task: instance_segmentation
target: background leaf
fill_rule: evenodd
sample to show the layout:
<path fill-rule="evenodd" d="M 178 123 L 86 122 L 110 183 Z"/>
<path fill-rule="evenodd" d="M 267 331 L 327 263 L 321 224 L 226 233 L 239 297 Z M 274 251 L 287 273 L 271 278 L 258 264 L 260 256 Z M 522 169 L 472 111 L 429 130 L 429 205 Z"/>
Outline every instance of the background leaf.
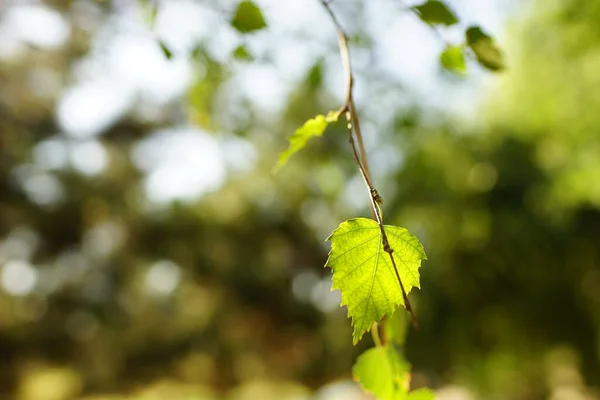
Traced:
<path fill-rule="evenodd" d="M 151 0 L 145 1 L 147 0 L 139 0 L 138 3 L 143 18 L 150 28 L 150 30 L 154 28 L 155 23 L 158 13 L 158 7 L 155 1 Z"/>
<path fill-rule="evenodd" d="M 443 25 L 448 26 L 456 24 L 458 20 L 456 16 L 448 7 L 444 2 L 436 0 L 428 0 L 428 1 L 418 6 L 413 7 L 421 19 L 425 22 L 432 25 Z"/>
<path fill-rule="evenodd" d="M 324 65 L 324 60 L 319 58 L 309 70 L 305 80 L 306 84 L 311 90 L 315 90 L 319 88 L 323 85 Z"/>
<path fill-rule="evenodd" d="M 466 32 L 466 37 L 467 43 L 474 53 L 478 62 L 484 67 L 492 71 L 498 71 L 505 68 L 502 52 L 495 43 L 492 37 L 483 32 L 481 28 L 477 26 L 470 26 Z"/>
<path fill-rule="evenodd" d="M 254 59 L 252 55 L 248 50 L 246 46 L 242 45 L 239 45 L 233 52 L 232 54 L 235 59 L 241 61 L 251 61 Z"/>
<path fill-rule="evenodd" d="M 261 10 L 253 1 L 246 0 L 239 3 L 237 8 L 231 21 L 231 25 L 237 30 L 242 33 L 251 33 L 265 28 L 267 25 Z"/>
<path fill-rule="evenodd" d="M 173 54 L 172 53 L 172 52 L 165 43 L 161 40 L 159 43 L 161 50 L 163 54 L 168 60 L 172 59 Z"/>
<path fill-rule="evenodd" d="M 337 120 L 335 112 L 330 112 L 327 116 L 323 115 L 319 115 L 314 118 L 307 121 L 288 139 L 290 143 L 289 147 L 279 155 L 279 158 L 277 164 L 274 168 L 273 172 L 276 172 L 285 165 L 291 156 L 302 149 L 311 138 L 321 136 L 324 132 L 329 124 Z"/>
<path fill-rule="evenodd" d="M 466 74 L 466 65 L 463 46 L 455 45 L 448 45 L 440 55 L 440 63 L 445 69 L 458 75 L 463 76 Z"/>
<path fill-rule="evenodd" d="M 344 222 L 327 238 L 333 243 L 326 265 L 333 269 L 333 280 L 332 289 L 340 289 L 343 305 L 348 305 L 348 314 L 351 318 L 354 327 L 353 342 L 357 343 L 365 332 L 369 331 L 373 322 L 378 322 L 386 315 L 392 315 L 399 305 L 405 305 L 397 278 L 388 254 L 383 249 L 380 227 L 374 220 L 365 218 L 356 218 Z M 423 247 L 417 238 L 403 228 L 385 225 L 385 229 L 403 285 L 408 294 L 413 287 L 420 287 L 418 270 L 422 259 L 427 259 Z"/>
<path fill-rule="evenodd" d="M 399 309 L 394 312 L 394 314 L 387 319 L 383 325 L 384 331 L 384 336 L 387 343 L 392 343 L 396 345 L 403 345 L 405 341 L 409 323 L 408 322 L 406 313 L 401 309 Z"/>
<path fill-rule="evenodd" d="M 379 400 L 397 400 L 403 398 L 407 391 L 410 366 L 401 356 L 399 352 L 392 346 L 386 345 L 371 348 L 359 356 L 352 370 L 354 379 L 359 382 L 363 389 L 375 395 Z"/>

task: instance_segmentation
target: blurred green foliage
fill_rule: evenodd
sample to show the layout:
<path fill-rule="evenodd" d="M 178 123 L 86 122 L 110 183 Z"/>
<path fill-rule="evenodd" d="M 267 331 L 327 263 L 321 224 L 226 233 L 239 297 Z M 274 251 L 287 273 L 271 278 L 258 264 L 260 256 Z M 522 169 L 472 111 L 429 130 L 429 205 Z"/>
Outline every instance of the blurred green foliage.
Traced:
<path fill-rule="evenodd" d="M 325 398 L 330 383 L 349 378 L 355 356 L 371 345 L 368 339 L 353 349 L 347 313 L 329 293 L 331 273 L 322 267 L 329 249 L 322 241 L 343 219 L 368 214 L 368 199 L 353 189 L 358 178 L 343 128 L 334 126 L 318 141 L 313 141 L 273 178 L 270 171 L 288 136 L 307 119 L 340 106 L 327 83 L 331 75 L 328 61 L 316 56 L 303 79 L 296 80 L 277 113 L 266 111 L 235 82 L 240 55 L 214 55 L 222 38 L 216 35 L 182 50 L 165 41 L 173 60 L 194 58 L 186 97 L 161 104 L 141 101 L 94 136 L 108 160 L 100 173 L 90 174 L 78 167 L 82 139 L 65 134 L 57 116 L 57 104 L 70 86 L 87 74 L 103 75 L 104 68 L 87 70 L 85 61 L 104 26 L 120 11 L 108 2 L 48 2 L 70 25 L 68 40 L 58 48 L 23 45 L 0 61 L 0 398 L 32 400 L 87 399 L 252 399 Z M 600 43 L 597 36 L 600 3 L 581 0 L 538 2 L 521 9 L 503 41 L 509 68 L 496 77 L 474 123 L 445 118 L 421 103 L 407 105 L 398 99 L 414 98 L 407 88 L 380 72 L 375 49 L 356 49 L 355 55 L 371 61 L 355 75 L 369 96 L 359 100 L 371 157 L 380 167 L 373 172 L 386 205 L 386 223 L 408 227 L 426 246 L 429 259 L 421 270 L 421 291 L 412 294 L 422 329 L 410 331 L 404 348 L 413 367 L 412 386 L 437 388 L 437 398 L 518 399 L 600 399 L 600 116 Z M 150 160 L 136 161 L 136 149 L 164 128 L 180 126 L 183 120 L 212 133 L 211 139 L 233 138 L 258 150 L 254 167 L 228 174 L 225 183 L 195 199 L 153 205 L 143 188 Z M 220 18 L 219 28 L 235 35 L 229 21 L 241 21 L 237 30 L 264 34 L 267 17 L 235 18 L 237 2 L 227 9 L 221 1 L 200 1 Z M 366 33 L 361 12 L 347 12 L 344 26 Z M 252 53 L 257 64 L 268 64 L 270 58 Z M 0 4 L 4 17 L 17 2 Z M 216 168 L 191 173 L 215 176 Z M 378 40 L 364 33 L 363 44 Z M 154 25 L 162 23 L 159 8 Z M 349 2 L 349 11 L 361 7 Z"/>

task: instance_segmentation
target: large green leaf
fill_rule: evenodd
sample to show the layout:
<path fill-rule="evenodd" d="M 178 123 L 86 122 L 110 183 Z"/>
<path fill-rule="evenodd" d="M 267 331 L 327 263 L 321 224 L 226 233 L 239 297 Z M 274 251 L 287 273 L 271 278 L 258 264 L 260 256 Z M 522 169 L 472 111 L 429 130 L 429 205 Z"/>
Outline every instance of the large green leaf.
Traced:
<path fill-rule="evenodd" d="M 373 219 L 357 218 L 343 222 L 327 239 L 333 243 L 326 266 L 331 267 L 333 272 L 333 280 L 332 289 L 339 289 L 342 297 L 342 305 L 346 305 L 354 327 L 353 342 L 357 343 L 365 332 L 369 331 L 373 322 L 378 322 L 386 315 L 392 315 L 400 305 L 404 305 L 404 301 L 398 280 L 389 256 L 383 249 L 382 235 L 378 224 Z M 419 277 L 419 268 L 422 260 L 427 258 L 419 240 L 404 228 L 386 225 L 385 230 L 399 274 L 407 294 L 415 287 L 420 288 Z"/>
<path fill-rule="evenodd" d="M 249 33 L 260 30 L 266 27 L 267 25 L 263 15 L 259 7 L 253 2 L 249 0 L 244 0 L 239 3 L 230 24 L 237 30 L 242 33 Z"/>
<path fill-rule="evenodd" d="M 363 389 L 375 395 L 380 400 L 397 400 L 402 398 L 402 395 L 406 396 L 408 387 L 410 366 L 401 356 L 394 346 L 387 345 L 370 348 L 358 357 L 352 371 L 354 379 L 359 382 Z"/>
<path fill-rule="evenodd" d="M 456 24 L 458 20 L 456 16 L 448 7 L 444 2 L 436 0 L 429 0 L 424 3 L 413 8 L 422 20 L 427 23 L 433 25 L 443 25 L 448 26 Z"/>
<path fill-rule="evenodd" d="M 330 112 L 326 115 L 319 115 L 307 121 L 298 129 L 295 132 L 289 139 L 289 147 L 279 155 L 279 158 L 277 163 L 272 172 L 276 172 L 285 165 L 291 156 L 302 149 L 311 138 L 321 136 L 325 131 L 329 123 L 337 121 L 337 112 Z"/>
<path fill-rule="evenodd" d="M 495 43 L 492 37 L 483 32 L 481 28 L 477 26 L 470 26 L 465 33 L 467 43 L 475 55 L 477 60 L 481 65 L 490 70 L 495 71 L 501 70 L 505 68 L 502 52 Z"/>
<path fill-rule="evenodd" d="M 466 65 L 463 46 L 453 45 L 448 45 L 440 55 L 440 62 L 445 69 L 454 73 L 461 76 L 465 75 L 466 71 Z"/>

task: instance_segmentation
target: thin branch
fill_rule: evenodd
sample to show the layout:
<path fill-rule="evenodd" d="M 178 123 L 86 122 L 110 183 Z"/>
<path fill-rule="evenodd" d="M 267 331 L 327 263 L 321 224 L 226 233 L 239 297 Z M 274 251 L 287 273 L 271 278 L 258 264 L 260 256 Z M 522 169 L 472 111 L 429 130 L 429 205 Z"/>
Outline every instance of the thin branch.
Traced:
<path fill-rule="evenodd" d="M 388 254 L 394 269 L 403 297 L 404 304 L 407 311 L 411 314 L 414 326 L 418 329 L 418 322 L 399 274 L 398 269 L 393 254 L 394 250 L 391 247 L 383 223 L 380 207 L 383 201 L 377 191 L 374 187 L 368 169 L 367 158 L 360 129 L 359 119 L 353 97 L 353 77 L 350 59 L 347 36 L 326 0 L 320 0 L 323 6 L 330 16 L 337 30 L 340 54 L 341 56 L 346 78 L 346 94 L 345 103 L 338 111 L 338 118 L 344 112 L 348 123 L 349 141 L 352 147 L 353 155 L 365 184 L 368 190 L 372 211 L 372 215 L 378 224 L 380 229 L 384 251 Z M 354 140 L 356 135 L 360 150 L 360 155 Z"/>
<path fill-rule="evenodd" d="M 367 160 L 366 152 L 360 127 L 359 119 L 354 102 L 353 97 L 354 96 L 350 96 L 350 105 L 352 117 L 352 123 L 354 128 L 358 143 L 360 151 L 360 159 L 368 180 L 369 185 L 373 186 L 372 185 L 369 168 Z"/>
<path fill-rule="evenodd" d="M 340 53 L 345 74 L 346 86 L 346 92 L 344 104 L 338 111 L 338 117 L 344 112 L 349 110 L 351 111 L 352 121 L 359 145 L 360 151 L 360 159 L 366 173 L 366 179 L 371 186 L 371 180 L 367 158 L 357 113 L 355 111 L 355 107 L 352 93 L 354 81 L 352 70 L 347 37 L 344 30 L 330 7 L 331 1 L 327 2 L 325 0 L 321 0 L 321 2 L 330 16 L 336 28 Z"/>

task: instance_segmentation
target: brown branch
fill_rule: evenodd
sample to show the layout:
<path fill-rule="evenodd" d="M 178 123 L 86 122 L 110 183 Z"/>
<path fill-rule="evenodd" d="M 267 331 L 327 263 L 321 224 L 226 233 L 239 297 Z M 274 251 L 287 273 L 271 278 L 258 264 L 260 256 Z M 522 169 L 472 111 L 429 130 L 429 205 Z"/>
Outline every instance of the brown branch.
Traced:
<path fill-rule="evenodd" d="M 374 187 L 368 169 L 367 158 L 361 133 L 358 115 L 353 97 L 353 77 L 350 59 L 347 36 L 335 15 L 326 0 L 320 0 L 323 6 L 330 16 L 336 28 L 338 36 L 339 48 L 346 79 L 346 95 L 345 102 L 338 112 L 338 118 L 344 112 L 348 123 L 349 141 L 351 145 L 354 158 L 369 193 L 373 219 L 375 219 L 380 229 L 384 251 L 388 254 L 394 269 L 403 297 L 404 304 L 407 311 L 411 314 L 414 326 L 418 329 L 418 322 L 399 274 L 393 255 L 394 250 L 390 246 L 383 222 L 380 207 L 383 202 L 377 191 Z M 360 150 L 359 154 L 353 137 L 356 136 Z"/>

